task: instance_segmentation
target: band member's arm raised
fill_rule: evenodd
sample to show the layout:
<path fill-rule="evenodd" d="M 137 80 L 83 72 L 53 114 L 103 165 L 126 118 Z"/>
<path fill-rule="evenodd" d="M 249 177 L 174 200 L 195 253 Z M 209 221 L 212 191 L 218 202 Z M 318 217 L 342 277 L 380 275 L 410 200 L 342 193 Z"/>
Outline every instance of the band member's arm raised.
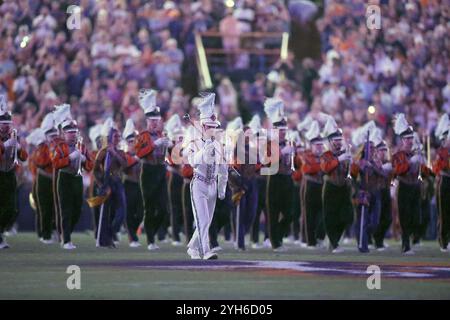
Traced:
<path fill-rule="evenodd" d="M 332 172 L 334 170 L 338 167 L 339 163 L 339 161 L 337 157 L 335 157 L 331 151 L 327 151 L 321 156 L 320 161 L 320 167 L 323 172 L 328 173 Z"/>
<path fill-rule="evenodd" d="M 136 154 L 139 158 L 143 158 L 150 154 L 154 149 L 155 147 L 149 132 L 144 132 L 140 134 L 139 134 L 136 140 L 135 148 L 136 150 Z"/>

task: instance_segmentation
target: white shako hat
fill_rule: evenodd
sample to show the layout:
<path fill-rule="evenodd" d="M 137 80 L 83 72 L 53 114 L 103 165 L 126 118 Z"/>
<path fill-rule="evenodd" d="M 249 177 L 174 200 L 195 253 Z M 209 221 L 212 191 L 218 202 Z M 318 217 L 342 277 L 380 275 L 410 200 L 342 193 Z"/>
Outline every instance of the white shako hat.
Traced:
<path fill-rule="evenodd" d="M 101 136 L 106 137 L 108 137 L 112 129 L 118 130 L 112 118 L 110 117 L 109 116 L 103 124 L 101 130 Z"/>
<path fill-rule="evenodd" d="M 311 125 L 313 121 L 313 119 L 311 115 L 309 113 L 297 126 L 297 130 L 301 132 L 305 132 L 308 131 L 308 130 Z"/>
<path fill-rule="evenodd" d="M 132 119 L 128 119 L 126 122 L 126 124 L 124 130 L 122 134 L 122 138 L 126 140 L 130 138 L 131 137 L 135 137 L 137 134 L 137 132 L 135 128 L 134 122 Z"/>
<path fill-rule="evenodd" d="M 366 142 L 367 134 L 369 134 L 369 141 L 371 141 L 370 138 L 371 133 L 376 130 L 376 126 L 375 122 L 372 120 L 362 126 L 353 131 L 351 138 L 352 140 L 353 145 L 358 146 L 362 145 Z"/>
<path fill-rule="evenodd" d="M 36 146 L 38 146 L 46 141 L 46 136 L 43 130 L 39 127 L 31 131 L 31 132 L 25 139 L 27 143 L 28 144 Z"/>
<path fill-rule="evenodd" d="M 414 132 L 412 126 L 409 125 L 403 113 L 400 113 L 396 115 L 394 125 L 394 130 L 395 134 L 403 138 L 412 137 Z"/>
<path fill-rule="evenodd" d="M 320 130 L 320 126 L 318 122 L 319 121 L 313 120 L 315 121 L 312 121 L 307 132 L 305 134 L 305 138 L 311 143 L 322 141 L 322 138 Z"/>
<path fill-rule="evenodd" d="M 11 124 L 12 122 L 12 115 L 8 108 L 7 99 L 5 95 L 0 95 L 0 123 L 5 124 Z"/>
<path fill-rule="evenodd" d="M 155 90 L 149 89 L 140 89 L 139 92 L 138 98 L 140 107 L 142 108 L 145 114 L 148 119 L 161 119 L 161 115 L 160 110 L 156 103 L 156 97 L 157 93 Z"/>
<path fill-rule="evenodd" d="M 215 113 L 215 93 L 200 93 L 201 99 L 196 106 L 200 113 L 200 123 L 207 126 L 212 127 L 218 127 L 222 124 L 217 120 L 217 116 Z"/>
<path fill-rule="evenodd" d="M 90 139 L 92 144 L 93 150 L 98 150 L 96 141 L 100 136 L 101 138 L 101 133 L 103 125 L 104 124 L 97 124 L 89 128 L 89 139 Z"/>
<path fill-rule="evenodd" d="M 448 114 L 443 114 L 440 118 L 437 126 L 435 130 L 435 135 L 440 141 L 447 139 L 449 135 L 448 136 L 450 129 L 450 122 Z"/>
<path fill-rule="evenodd" d="M 230 131 L 234 132 L 238 131 L 243 130 L 244 127 L 242 118 L 241 117 L 237 117 L 232 121 L 231 121 L 227 124 L 226 131 Z"/>
<path fill-rule="evenodd" d="M 169 119 L 166 124 L 165 127 L 166 132 L 167 130 L 167 135 L 170 140 L 174 141 L 176 140 L 178 136 L 183 135 L 183 131 L 184 131 L 181 120 L 180 116 L 177 114 L 173 114 Z"/>
<path fill-rule="evenodd" d="M 338 127 L 338 126 L 335 120 L 332 116 L 328 116 L 327 120 L 324 127 L 322 134 L 323 138 L 333 139 L 336 138 L 341 138 L 342 136 L 342 129 Z"/>
<path fill-rule="evenodd" d="M 381 129 L 377 127 L 372 131 L 371 131 L 369 139 L 373 142 L 374 146 L 379 149 L 387 149 L 387 144 L 385 140 L 383 140 L 383 134 Z"/>
<path fill-rule="evenodd" d="M 77 132 L 78 130 L 78 126 L 76 121 L 72 118 L 71 111 L 71 106 L 68 104 L 60 104 L 62 105 L 57 105 L 55 106 L 54 117 L 54 122 L 57 127 L 61 127 L 62 130 L 66 132 Z"/>
<path fill-rule="evenodd" d="M 274 127 L 280 129 L 287 129 L 287 118 L 285 117 L 284 110 L 284 104 L 282 100 L 277 98 L 267 98 L 264 103 L 264 111 Z"/>
<path fill-rule="evenodd" d="M 257 114 L 255 114 L 248 123 L 245 127 L 247 127 L 251 129 L 254 133 L 260 132 L 262 128 L 261 119 L 259 115 Z"/>
<path fill-rule="evenodd" d="M 50 112 L 44 117 L 41 123 L 40 128 L 46 135 L 57 134 L 58 132 L 57 126 L 55 124 L 55 116 L 54 112 Z"/>

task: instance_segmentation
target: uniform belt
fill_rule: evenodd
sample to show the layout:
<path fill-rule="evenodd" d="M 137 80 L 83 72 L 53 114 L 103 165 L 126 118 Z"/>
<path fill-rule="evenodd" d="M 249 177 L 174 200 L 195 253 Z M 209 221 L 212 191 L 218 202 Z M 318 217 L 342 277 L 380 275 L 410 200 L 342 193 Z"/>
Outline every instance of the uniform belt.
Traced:
<path fill-rule="evenodd" d="M 203 182 L 207 184 L 212 184 L 217 181 L 216 180 L 215 178 L 208 179 L 205 177 L 197 173 L 194 173 L 193 178 L 194 179 L 198 179 L 198 180 Z"/>

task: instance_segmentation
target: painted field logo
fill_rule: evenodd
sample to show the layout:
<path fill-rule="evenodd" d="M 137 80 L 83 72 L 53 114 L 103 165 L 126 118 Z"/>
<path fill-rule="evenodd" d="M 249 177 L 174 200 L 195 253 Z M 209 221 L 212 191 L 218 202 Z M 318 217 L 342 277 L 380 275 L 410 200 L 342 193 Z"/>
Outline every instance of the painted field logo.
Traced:
<path fill-rule="evenodd" d="M 67 267 L 66 273 L 71 275 L 67 278 L 66 285 L 69 290 L 73 290 L 75 289 L 80 290 L 81 288 L 81 270 L 79 266 L 75 265 L 71 265 Z"/>
<path fill-rule="evenodd" d="M 381 29 L 381 10 L 379 6 L 375 5 L 368 5 L 370 6 L 367 6 L 365 17 L 366 15 L 366 25 L 369 30 L 377 30 Z"/>
<path fill-rule="evenodd" d="M 366 271 L 367 274 L 372 274 L 367 278 L 366 285 L 369 290 L 377 289 L 377 290 L 381 289 L 381 270 L 379 266 L 375 265 L 369 265 Z"/>

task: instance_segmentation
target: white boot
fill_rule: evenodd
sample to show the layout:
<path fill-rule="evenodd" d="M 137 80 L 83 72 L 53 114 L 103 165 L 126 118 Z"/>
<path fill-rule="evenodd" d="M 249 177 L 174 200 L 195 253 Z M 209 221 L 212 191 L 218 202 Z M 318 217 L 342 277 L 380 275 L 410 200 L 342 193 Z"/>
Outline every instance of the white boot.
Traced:
<path fill-rule="evenodd" d="M 76 249 L 76 246 L 71 242 L 67 242 L 69 243 L 65 243 L 62 248 L 66 250 L 72 250 Z"/>
<path fill-rule="evenodd" d="M 147 248 L 149 251 L 154 251 L 160 249 L 159 246 L 158 246 L 155 244 L 149 244 Z"/>
<path fill-rule="evenodd" d="M 133 248 L 137 248 L 141 246 L 141 244 L 137 241 L 132 241 L 131 243 L 130 241 L 129 247 Z"/>

